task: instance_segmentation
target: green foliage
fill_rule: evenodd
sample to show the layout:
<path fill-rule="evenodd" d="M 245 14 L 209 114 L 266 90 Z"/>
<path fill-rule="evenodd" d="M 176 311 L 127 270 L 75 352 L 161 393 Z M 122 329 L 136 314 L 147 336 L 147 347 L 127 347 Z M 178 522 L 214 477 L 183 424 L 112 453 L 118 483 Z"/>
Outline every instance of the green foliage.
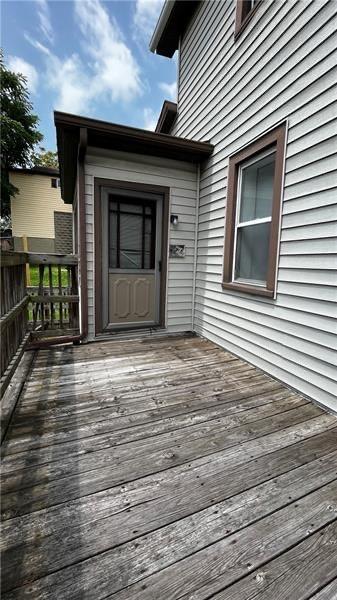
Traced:
<path fill-rule="evenodd" d="M 57 152 L 50 151 L 44 150 L 46 149 L 40 146 L 39 152 L 34 154 L 32 159 L 34 167 L 35 166 L 49 167 L 59 169 Z"/>
<path fill-rule="evenodd" d="M 1 130 L 1 180 L 2 216 L 8 216 L 10 209 L 10 198 L 19 191 L 9 182 L 9 168 L 16 166 L 24 167 L 31 162 L 34 146 L 42 140 L 43 136 L 38 130 L 38 117 L 32 113 L 32 104 L 30 103 L 26 78 L 22 75 L 9 71 L 3 63 L 3 57 L 1 52 L 0 59 L 0 66 L 1 88 L 0 94 L 1 110 L 0 120 Z"/>
<path fill-rule="evenodd" d="M 30 285 L 33 287 L 39 287 L 39 270 L 38 266 L 34 266 L 30 265 L 30 274 L 31 280 Z M 58 270 L 56 267 L 52 267 L 52 284 L 56 291 L 58 288 L 59 284 L 58 275 Z M 68 287 L 68 272 L 66 268 L 62 266 L 61 271 L 61 283 L 62 287 Z M 44 287 L 49 288 L 49 272 L 47 268 L 45 268 L 44 273 L 44 278 L 43 283 Z"/>

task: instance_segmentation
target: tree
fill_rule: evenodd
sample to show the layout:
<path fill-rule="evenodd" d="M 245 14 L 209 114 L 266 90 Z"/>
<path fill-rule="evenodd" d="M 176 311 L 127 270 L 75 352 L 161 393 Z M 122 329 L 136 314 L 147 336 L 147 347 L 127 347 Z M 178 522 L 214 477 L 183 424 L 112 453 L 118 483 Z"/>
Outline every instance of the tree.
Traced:
<path fill-rule="evenodd" d="M 9 182 L 9 169 L 15 166 L 25 167 L 32 159 L 34 146 L 42 140 L 43 136 L 38 130 L 38 117 L 31 112 L 33 108 L 29 98 L 26 79 L 23 75 L 12 72 L 4 66 L 2 52 L 0 58 L 0 66 L 1 88 L 0 94 L 1 110 L 0 122 L 1 128 L 1 188 L 2 206 L 1 213 L 4 218 L 10 214 L 10 199 L 19 191 Z"/>
<path fill-rule="evenodd" d="M 49 167 L 59 169 L 57 152 L 44 150 L 46 149 L 40 146 L 39 152 L 33 155 L 32 161 L 34 166 L 38 166 Z"/>

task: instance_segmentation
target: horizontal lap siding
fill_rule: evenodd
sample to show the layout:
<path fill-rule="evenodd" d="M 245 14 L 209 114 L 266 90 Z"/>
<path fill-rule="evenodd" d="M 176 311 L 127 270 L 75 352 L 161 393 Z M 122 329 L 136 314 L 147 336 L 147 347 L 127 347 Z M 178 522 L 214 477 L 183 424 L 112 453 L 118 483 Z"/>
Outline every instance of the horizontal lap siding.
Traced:
<path fill-rule="evenodd" d="M 167 328 L 170 332 L 191 330 L 193 273 L 195 235 L 196 193 L 196 166 L 171 160 L 121 153 L 104 153 L 93 149 L 89 149 L 85 167 L 85 182 L 87 237 L 89 328 L 89 338 L 93 338 L 95 329 L 94 302 L 94 242 L 93 238 L 94 224 L 93 196 L 94 190 L 94 177 L 164 186 L 170 188 L 170 212 L 179 216 L 179 222 L 178 227 L 170 230 L 169 243 L 186 244 L 186 259 L 169 259 L 167 294 Z"/>
<path fill-rule="evenodd" d="M 234 44 L 235 2 L 203 2 L 181 43 L 178 110 L 174 134 L 199 140 L 208 140 L 216 146 L 213 155 L 202 167 L 201 174 L 194 326 L 196 331 L 234 352 L 318 401 L 337 410 L 335 375 L 336 371 L 337 229 L 337 148 L 336 127 L 337 95 L 334 87 L 336 79 L 336 3 L 328 1 L 295 2 L 281 1 L 260 3 L 251 22 Z M 270 300 L 221 290 L 228 157 L 285 119 L 289 122 L 282 213 L 280 250 L 276 300 Z"/>

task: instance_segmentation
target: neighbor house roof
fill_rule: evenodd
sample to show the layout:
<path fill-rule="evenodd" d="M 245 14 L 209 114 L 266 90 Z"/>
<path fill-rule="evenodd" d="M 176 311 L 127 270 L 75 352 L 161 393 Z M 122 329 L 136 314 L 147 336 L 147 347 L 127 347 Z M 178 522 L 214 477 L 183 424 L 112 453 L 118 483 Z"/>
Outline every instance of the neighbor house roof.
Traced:
<path fill-rule="evenodd" d="M 42 175 L 54 177 L 59 177 L 59 170 L 54 168 L 41 166 L 36 166 L 31 168 L 27 168 L 13 167 L 8 170 L 11 172 L 13 172 L 34 175 Z"/>
<path fill-rule="evenodd" d="M 180 38 L 184 33 L 201 0 L 166 0 L 163 7 L 150 43 L 150 50 L 157 54 L 171 58 L 178 47 Z"/>
<path fill-rule="evenodd" d="M 162 107 L 161 112 L 154 132 L 161 133 L 170 134 L 172 127 L 177 115 L 177 104 L 173 102 L 165 100 Z"/>
<path fill-rule="evenodd" d="M 77 164 L 81 131 L 85 131 L 87 146 L 163 157 L 192 162 L 199 162 L 209 156 L 213 150 L 213 146 L 206 142 L 201 142 L 136 128 L 116 124 L 65 113 L 55 112 L 54 117 L 57 135 L 57 144 L 60 168 L 61 188 L 62 197 L 67 204 L 73 201 L 76 180 Z"/>

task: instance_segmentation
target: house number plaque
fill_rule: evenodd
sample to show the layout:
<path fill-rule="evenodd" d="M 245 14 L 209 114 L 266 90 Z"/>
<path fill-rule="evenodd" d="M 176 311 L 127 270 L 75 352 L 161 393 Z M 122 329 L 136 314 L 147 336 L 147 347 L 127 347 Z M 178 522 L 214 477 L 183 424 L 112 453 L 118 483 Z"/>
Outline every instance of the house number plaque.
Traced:
<path fill-rule="evenodd" d="M 185 256 L 185 245 L 180 245 L 170 244 L 169 249 L 169 257 L 172 258 L 184 258 Z"/>

